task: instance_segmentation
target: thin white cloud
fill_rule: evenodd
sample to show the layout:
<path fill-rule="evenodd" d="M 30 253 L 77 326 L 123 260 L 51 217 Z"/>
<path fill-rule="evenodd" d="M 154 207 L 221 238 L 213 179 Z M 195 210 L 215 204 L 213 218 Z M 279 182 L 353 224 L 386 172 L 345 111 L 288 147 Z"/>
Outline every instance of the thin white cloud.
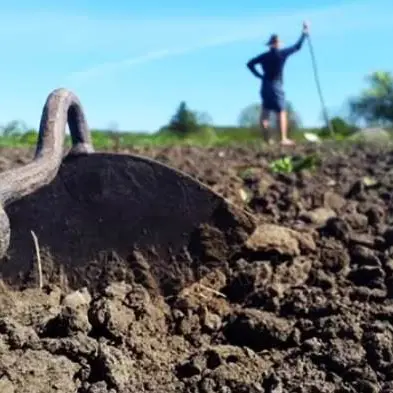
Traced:
<path fill-rule="evenodd" d="M 168 56 L 176 54 L 174 51 L 167 50 L 163 49 L 165 50 L 160 50 L 149 52 L 145 54 L 138 56 L 113 62 L 103 63 L 96 66 L 83 71 L 73 73 L 68 77 L 71 79 L 83 79 L 87 77 L 95 77 L 115 70 L 120 68 L 127 67 L 156 60 Z"/>
<path fill-rule="evenodd" d="M 142 55 L 129 58 L 118 61 L 103 63 L 83 71 L 75 72 L 69 75 L 68 80 L 77 81 L 98 77 L 105 74 L 136 65 L 150 62 L 156 60 L 177 55 L 181 55 L 194 52 L 198 50 L 214 47 L 246 40 L 252 37 L 249 35 L 234 35 L 236 36 L 216 37 L 197 45 L 185 47 L 163 49 L 149 52 Z"/>
<path fill-rule="evenodd" d="M 238 19 L 230 18 L 192 19 L 188 21 L 182 20 L 171 20 L 170 25 L 162 21 L 154 21 L 153 25 L 146 21 L 145 26 L 151 26 L 155 35 L 161 30 L 163 40 L 169 43 L 162 49 L 150 50 L 140 55 L 125 58 L 118 61 L 105 62 L 88 67 L 84 70 L 73 72 L 67 76 L 67 80 L 72 83 L 82 82 L 109 74 L 138 65 L 155 61 L 165 58 L 185 54 L 212 47 L 217 47 L 230 44 L 258 39 L 262 41 L 272 32 L 279 32 L 284 38 L 299 31 L 299 25 L 304 18 L 310 21 L 313 36 L 339 36 L 349 31 L 391 27 L 391 13 L 386 11 L 386 7 L 392 9 L 391 0 L 368 0 L 361 2 L 348 2 L 344 4 L 327 7 L 298 11 L 287 14 L 275 12 L 259 17 L 242 17 Z M 143 42 L 143 33 L 136 36 Z M 165 35 L 167 26 L 172 34 Z M 173 46 L 172 44 L 175 35 L 177 41 Z"/>

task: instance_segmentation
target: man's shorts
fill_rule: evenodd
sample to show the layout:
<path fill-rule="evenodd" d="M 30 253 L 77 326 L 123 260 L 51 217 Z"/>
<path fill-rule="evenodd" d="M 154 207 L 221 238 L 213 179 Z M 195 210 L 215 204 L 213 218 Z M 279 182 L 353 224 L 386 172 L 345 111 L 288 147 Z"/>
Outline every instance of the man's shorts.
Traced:
<path fill-rule="evenodd" d="M 263 109 L 276 112 L 285 111 L 286 105 L 285 94 L 283 90 L 282 83 L 279 81 L 273 81 L 263 80 L 261 90 L 261 96 Z"/>

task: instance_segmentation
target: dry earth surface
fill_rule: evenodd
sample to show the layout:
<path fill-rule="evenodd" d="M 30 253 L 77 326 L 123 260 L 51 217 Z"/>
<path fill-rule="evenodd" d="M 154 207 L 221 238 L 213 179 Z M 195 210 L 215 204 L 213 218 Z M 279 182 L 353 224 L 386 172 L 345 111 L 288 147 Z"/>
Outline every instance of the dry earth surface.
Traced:
<path fill-rule="evenodd" d="M 258 220 L 257 230 L 249 237 L 241 253 L 230 260 L 219 260 L 202 266 L 197 280 L 170 296 L 159 295 L 154 289 L 158 278 L 146 273 L 146 280 L 140 280 L 114 281 L 94 292 L 85 288 L 68 292 L 49 282 L 42 291 L 37 289 L 11 290 L 4 284 L 0 287 L 0 393 L 29 393 L 60 392 L 64 393 L 167 392 L 239 393 L 328 392 L 393 392 L 393 225 L 392 221 L 393 151 L 380 147 L 340 147 L 328 146 L 321 149 L 322 165 L 314 173 L 272 174 L 268 168 L 269 161 L 284 154 L 279 149 L 261 150 L 256 148 L 204 149 L 177 147 L 157 149 L 144 148 L 135 152 L 158 159 L 195 176 L 232 201 L 247 208 Z M 2 149 L 0 170 L 30 162 L 32 151 Z M 214 252 L 225 246 L 210 239 L 205 245 L 210 262 Z M 313 151 L 314 147 L 297 147 L 294 154 Z"/>

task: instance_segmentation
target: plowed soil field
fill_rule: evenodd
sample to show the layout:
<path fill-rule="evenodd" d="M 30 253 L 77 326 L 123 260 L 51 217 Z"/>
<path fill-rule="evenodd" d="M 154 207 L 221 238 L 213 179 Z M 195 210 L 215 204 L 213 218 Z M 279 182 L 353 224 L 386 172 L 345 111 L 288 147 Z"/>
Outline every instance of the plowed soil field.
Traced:
<path fill-rule="evenodd" d="M 272 173 L 268 163 L 284 154 L 279 148 L 219 148 L 205 149 L 186 147 L 146 148 L 136 151 L 191 174 L 255 216 L 258 224 L 257 229 L 247 240 L 248 251 L 231 260 L 216 261 L 202 266 L 200 276 L 170 296 L 155 292 L 154 275 L 141 282 L 115 280 L 95 291 L 84 288 L 68 291 L 55 283 L 46 283 L 44 288 L 11 289 L 4 282 L 0 288 L 0 393 L 60 393 L 169 392 L 211 393 L 358 392 L 393 392 L 393 217 L 392 213 L 393 153 L 385 147 L 328 145 L 320 148 L 321 165 L 315 170 L 284 174 Z M 0 170 L 25 164 L 32 158 L 32 151 L 2 149 Z M 316 151 L 315 147 L 300 146 L 285 152 L 300 155 Z M 213 239 L 205 244 L 212 249 L 216 246 Z"/>

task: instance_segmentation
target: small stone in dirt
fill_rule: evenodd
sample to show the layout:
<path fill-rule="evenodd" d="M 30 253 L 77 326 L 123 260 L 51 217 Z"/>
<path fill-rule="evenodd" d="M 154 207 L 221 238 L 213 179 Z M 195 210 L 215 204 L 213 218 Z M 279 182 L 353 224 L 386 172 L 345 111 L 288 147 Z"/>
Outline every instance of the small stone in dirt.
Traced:
<path fill-rule="evenodd" d="M 336 193 L 331 191 L 328 191 L 324 193 L 323 198 L 324 206 L 329 208 L 335 211 L 336 212 L 340 211 L 346 204 L 346 199 Z"/>
<path fill-rule="evenodd" d="M 123 282 L 116 282 L 108 285 L 103 291 L 105 296 L 111 299 L 117 299 L 123 301 L 126 297 L 128 293 L 132 292 L 133 287 L 130 285 Z"/>
<path fill-rule="evenodd" d="M 367 380 L 362 380 L 355 382 L 354 385 L 353 385 L 356 390 L 357 393 L 378 393 L 380 392 L 380 388 L 379 385 Z"/>
<path fill-rule="evenodd" d="M 272 279 L 277 290 L 277 294 L 281 296 L 292 287 L 298 287 L 306 283 L 310 273 L 312 266 L 312 262 L 308 257 L 299 256 L 301 257 L 296 257 L 291 261 L 284 262 L 277 266 L 272 276 Z M 266 284 L 264 287 L 266 288 Z"/>
<path fill-rule="evenodd" d="M 386 229 L 383 235 L 385 242 L 386 248 L 393 246 L 393 227 L 390 227 Z"/>
<path fill-rule="evenodd" d="M 195 356 L 190 359 L 178 365 L 176 368 L 177 375 L 179 379 L 188 378 L 201 374 L 206 367 L 206 358 L 203 356 Z"/>
<path fill-rule="evenodd" d="M 77 309 L 84 308 L 88 307 L 92 299 L 90 294 L 87 289 L 88 288 L 83 288 L 81 289 L 70 293 L 65 296 L 61 303 L 62 306 L 67 307 L 74 309 Z"/>
<path fill-rule="evenodd" d="M 348 223 L 346 222 L 342 219 L 338 217 L 333 217 L 335 218 L 328 219 L 325 226 L 322 229 L 322 234 L 326 236 L 330 236 L 335 238 L 340 241 L 347 242 L 349 238 L 351 233 L 351 229 Z"/>
<path fill-rule="evenodd" d="M 319 352 L 323 345 L 323 343 L 317 337 L 313 337 L 309 339 L 308 339 L 303 342 L 302 346 L 306 351 L 315 352 Z"/>
<path fill-rule="evenodd" d="M 261 311 L 254 309 L 247 309 L 235 316 L 232 316 L 228 322 L 224 330 L 224 334 L 230 344 L 240 346 L 246 346 L 256 351 L 278 347 L 287 346 L 293 331 L 293 323 L 286 319 L 278 317 L 271 313 Z"/>
<path fill-rule="evenodd" d="M 0 161 L 0 170 L 3 171 L 7 169 L 8 169 L 13 166 L 13 164 L 11 160 L 5 157 L 1 156 Z"/>
<path fill-rule="evenodd" d="M 358 180 L 354 182 L 348 191 L 346 195 L 346 198 L 351 199 L 364 199 L 365 193 L 365 186 L 362 180 Z"/>
<path fill-rule="evenodd" d="M 92 327 L 89 321 L 87 316 L 87 312 L 83 312 L 69 307 L 68 306 L 63 308 L 59 314 L 55 317 L 49 320 L 44 327 L 41 335 L 44 337 L 68 337 L 76 334 L 79 332 L 86 333 L 86 334 L 90 331 Z"/>
<path fill-rule="evenodd" d="M 382 389 L 380 393 L 389 393 L 393 392 L 393 381 L 389 381 L 385 383 L 384 382 Z"/>
<path fill-rule="evenodd" d="M 385 274 L 384 270 L 380 267 L 374 266 L 362 266 L 353 270 L 349 273 L 348 278 L 350 280 L 356 285 L 361 286 L 365 286 L 371 288 L 377 288 L 381 289 L 385 287 L 384 278 L 385 280 Z"/>
<path fill-rule="evenodd" d="M 100 381 L 95 383 L 94 383 L 88 388 L 87 393 L 108 393 L 106 381 Z"/>
<path fill-rule="evenodd" d="M 296 174 L 294 173 L 279 173 L 277 176 L 277 180 L 287 185 L 294 185 L 296 182 Z"/>
<path fill-rule="evenodd" d="M 330 342 L 329 349 L 329 353 L 327 359 L 327 365 L 332 372 L 340 373 L 353 367 L 361 365 L 365 359 L 366 353 L 362 346 L 354 341 L 347 339 L 348 340 L 335 339 Z"/>
<path fill-rule="evenodd" d="M 0 377 L 0 392 L 3 393 L 17 393 L 15 390 L 15 388 L 11 381 L 6 377 L 8 376 L 2 375 L 4 376 Z"/>
<path fill-rule="evenodd" d="M 263 389 L 264 387 L 266 393 L 282 393 L 284 392 L 282 382 L 280 378 L 275 374 L 274 373 L 269 376 L 263 380 Z"/>
<path fill-rule="evenodd" d="M 123 391 L 131 377 L 133 363 L 129 357 L 124 352 L 117 348 L 108 345 L 102 344 L 99 353 L 97 360 L 97 367 L 102 370 L 105 370 L 105 375 L 101 376 L 114 387 L 120 391 Z"/>
<path fill-rule="evenodd" d="M 391 331 L 384 329 L 382 332 L 378 331 L 374 331 L 373 326 L 369 326 L 364 335 L 363 340 L 363 345 L 367 352 L 369 360 L 369 364 L 376 370 L 382 371 L 391 368 L 393 361 L 393 336 Z"/>
<path fill-rule="evenodd" d="M 344 270 L 347 270 L 350 262 L 350 257 L 348 253 L 346 248 L 338 241 L 334 239 L 328 239 L 320 250 L 320 259 L 324 268 L 334 273 L 340 272 Z"/>
<path fill-rule="evenodd" d="M 202 325 L 207 331 L 212 332 L 217 331 L 221 328 L 222 324 L 222 320 L 220 316 L 214 313 L 212 313 L 207 310 L 206 309 L 203 315 L 203 323 Z"/>
<path fill-rule="evenodd" d="M 316 249 L 315 243 L 310 234 L 298 232 L 282 226 L 271 224 L 262 224 L 256 228 L 256 229 L 246 241 L 246 247 L 249 251 L 266 253 L 273 252 L 283 255 L 296 256 L 300 255 L 302 251 L 308 252 Z"/>
<path fill-rule="evenodd" d="M 234 272 L 229 279 L 226 286 L 222 290 L 230 301 L 238 303 L 245 301 L 247 297 L 251 295 L 260 288 L 266 288 L 268 283 L 272 278 L 272 265 L 265 261 L 257 261 L 250 263 L 240 260 L 239 260 L 234 267 Z"/>
<path fill-rule="evenodd" d="M 267 192 L 269 187 L 274 183 L 274 180 L 270 175 L 264 174 L 262 178 L 259 180 L 258 185 L 258 194 L 260 195 L 264 195 L 266 191 Z"/>
<path fill-rule="evenodd" d="M 364 365 L 360 364 L 359 366 L 353 367 L 348 371 L 347 376 L 347 380 L 350 381 L 368 381 L 372 383 L 377 383 L 378 379 L 376 373 L 369 364 Z"/>
<path fill-rule="evenodd" d="M 336 214 L 332 209 L 324 207 L 320 207 L 313 210 L 301 213 L 299 216 L 299 218 L 309 223 L 321 226 L 326 224 L 327 220 L 333 217 L 336 217 Z"/>
<path fill-rule="evenodd" d="M 381 206 L 377 205 L 372 205 L 363 213 L 367 216 L 369 225 L 375 226 L 376 225 L 383 223 L 385 220 L 385 212 L 383 208 Z"/>
<path fill-rule="evenodd" d="M 124 306 L 122 302 L 103 298 L 101 298 L 94 301 L 88 312 L 89 320 L 93 327 L 96 331 L 105 332 L 105 336 L 112 339 L 121 339 L 127 335 L 130 324 L 135 321 L 135 315 L 133 311 Z"/>
<path fill-rule="evenodd" d="M 51 338 L 42 338 L 41 340 L 42 348 L 51 354 L 56 355 L 62 353 L 66 353 L 69 359 L 73 359 L 90 358 L 93 354 L 97 353 L 98 346 L 98 342 L 93 338 L 89 337 L 82 333 L 69 337 L 57 338 L 59 337 Z"/>
<path fill-rule="evenodd" d="M 351 301 L 364 302 L 383 302 L 389 294 L 387 290 L 385 289 L 373 288 L 369 288 L 365 286 L 361 286 L 352 288 L 349 293 Z"/>
<path fill-rule="evenodd" d="M 350 236 L 350 243 L 349 248 L 353 245 L 358 245 L 366 247 L 370 249 L 377 248 L 381 245 L 381 241 L 384 242 L 383 239 L 374 238 L 373 236 L 364 233 L 360 234 L 358 233 L 352 233 Z"/>
<path fill-rule="evenodd" d="M 381 266 L 381 263 L 379 259 L 375 254 L 374 251 L 366 247 L 358 245 L 356 245 L 350 249 L 351 263 L 353 264 L 369 266 Z"/>
<path fill-rule="evenodd" d="M 190 378 L 182 377 L 183 382 L 192 384 L 193 389 L 187 389 L 183 391 L 192 392 L 210 393 L 214 392 L 231 393 L 237 392 L 264 393 L 262 386 L 263 379 L 262 375 L 271 370 L 273 363 L 267 356 L 260 356 L 250 349 L 246 347 L 238 347 L 230 345 L 211 345 L 194 353 L 184 361 L 177 365 L 175 369 L 178 374 L 179 367 L 193 364 L 193 371 L 194 375 Z M 196 381 L 199 381 L 198 386 L 194 385 Z"/>
<path fill-rule="evenodd" d="M 72 361 L 63 355 L 54 356 L 43 350 L 32 350 L 28 349 L 17 354 L 12 362 L 12 357 L 7 359 L 5 355 L 1 356 L 2 370 L 2 374 L 7 376 L 13 383 L 15 393 L 50 392 L 75 393 L 78 389 L 79 382 L 73 378 L 81 366 L 77 363 Z M 12 351 L 8 354 L 12 356 Z"/>
<path fill-rule="evenodd" d="M 26 327 L 22 325 L 10 318 L 6 317 L 0 319 L 0 334 L 6 334 L 8 343 L 12 348 L 17 349 L 21 349 L 25 347 L 30 347 L 32 348 L 38 344 L 39 338 L 35 331 L 30 327 Z"/>
<path fill-rule="evenodd" d="M 385 263 L 384 265 L 385 271 L 387 275 L 387 278 L 391 281 L 393 278 L 393 259 L 391 258 L 389 258 Z"/>
<path fill-rule="evenodd" d="M 322 288 L 323 290 L 327 290 L 331 289 L 334 285 L 334 279 L 333 277 L 322 270 L 318 269 L 313 269 L 310 274 L 308 282 L 312 285 L 315 286 Z"/>
<path fill-rule="evenodd" d="M 344 214 L 342 218 L 350 225 L 352 229 L 357 230 L 365 230 L 367 227 L 368 223 L 368 219 L 365 215 L 358 213 L 352 213 L 348 214 Z"/>

